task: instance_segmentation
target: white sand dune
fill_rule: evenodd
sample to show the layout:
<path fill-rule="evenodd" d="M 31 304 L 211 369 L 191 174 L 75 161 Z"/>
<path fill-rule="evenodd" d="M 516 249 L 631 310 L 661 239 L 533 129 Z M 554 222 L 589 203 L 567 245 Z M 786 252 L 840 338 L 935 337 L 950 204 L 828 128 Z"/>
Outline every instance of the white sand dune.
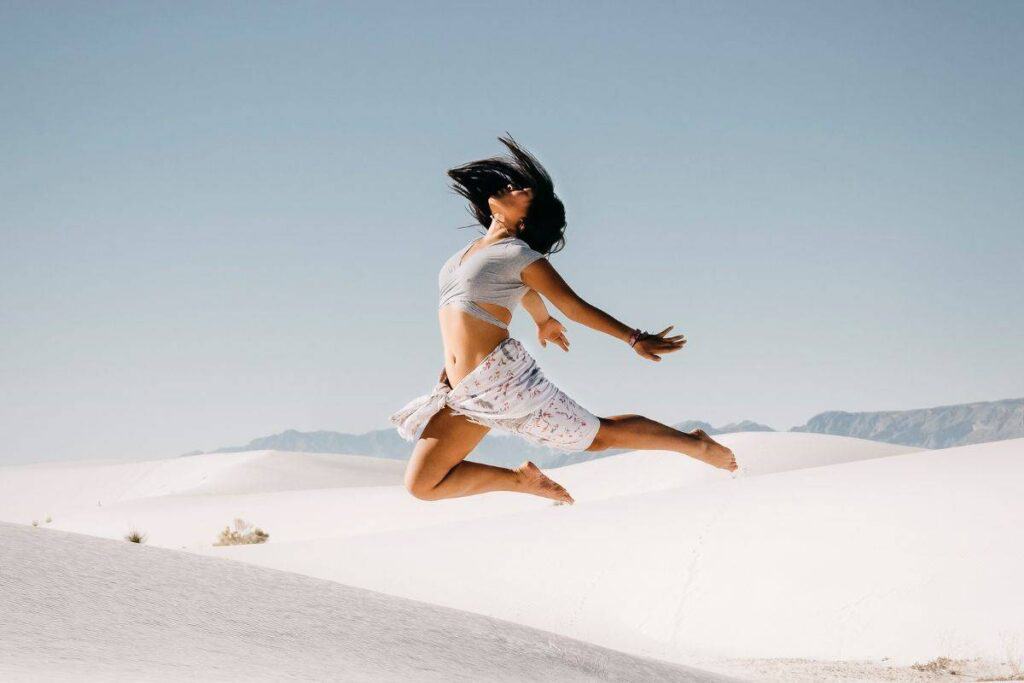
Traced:
<path fill-rule="evenodd" d="M 630 452 L 550 470 L 549 474 L 570 491 L 576 500 L 586 501 L 746 477 L 890 456 L 919 451 L 923 449 L 839 436 L 781 432 L 751 432 L 723 435 L 717 438 L 734 450 L 740 468 L 735 475 L 678 454 L 664 451 Z"/>
<path fill-rule="evenodd" d="M 52 528 L 110 538 L 120 539 L 131 527 L 146 531 L 150 545 L 191 550 L 209 547 L 223 527 L 239 517 L 268 531 L 274 543 L 326 539 L 388 531 L 418 528 L 460 520 L 502 515 L 511 511 L 547 507 L 546 503 L 511 494 L 499 495 L 492 509 L 468 499 L 436 505 L 412 498 L 401 485 L 385 487 L 366 487 L 343 489 L 322 489 L 234 495 L 180 495 L 131 500 L 116 504 L 67 510 L 53 517 Z M 31 521 L 23 514 L 15 522 Z M 37 505 L 36 510 L 47 510 L 47 506 Z"/>
<path fill-rule="evenodd" d="M 509 493 L 428 503 L 414 499 L 400 486 L 405 463 L 357 456 L 333 456 L 265 451 L 247 453 L 208 455 L 85 470 L 75 465 L 63 468 L 57 465 L 0 468 L 0 519 L 25 523 L 53 516 L 53 528 L 119 539 L 132 527 L 145 530 L 152 545 L 191 549 L 207 548 L 222 528 L 238 516 L 271 531 L 274 543 L 331 538 L 411 528 L 549 508 L 548 501 Z M 665 452 L 632 452 L 549 470 L 581 502 L 731 479 L 731 474 L 677 454 Z M 778 471 L 893 455 L 918 449 L 842 437 L 791 433 L 730 434 L 727 440 L 742 455 L 743 478 Z M 36 485 L 43 478 L 51 485 Z"/>
<path fill-rule="evenodd" d="M 12 520 L 40 514 L 41 510 L 56 517 L 59 511 L 92 506 L 100 507 L 120 502 L 168 495 L 253 493 L 324 488 L 342 488 L 401 484 L 404 467 L 402 462 L 361 456 L 264 451 L 211 454 L 139 462 L 94 464 L 71 462 L 58 462 L 0 467 L 0 519 Z"/>
<path fill-rule="evenodd" d="M 1024 474 L 1024 439 L 939 451 L 927 451 L 758 476 L 426 528 L 322 541 L 212 550 L 218 554 L 496 616 L 625 650 L 682 662 L 704 658 L 797 657 L 834 660 L 866 658 L 910 663 L 955 654 L 1002 657 L 1008 641 L 1024 635 L 1024 591 L 1019 590 L 1024 572 L 1024 504 L 1019 493 Z"/>
<path fill-rule="evenodd" d="M 141 470 L 43 466 L 0 468 L 0 519 L 25 523 L 58 509 L 51 527 L 119 539 L 131 524 L 148 533 L 151 544 L 212 554 L 505 619 L 635 654 L 771 680 L 909 680 L 921 672 L 890 672 L 883 663 L 925 661 L 941 656 L 1004 659 L 1024 646 L 1023 547 L 1018 538 L 1024 519 L 1019 482 L 1024 480 L 1024 439 L 932 452 L 841 437 L 799 433 L 748 433 L 720 437 L 735 451 L 743 468 L 737 477 L 673 453 L 629 453 L 548 471 L 576 497 L 576 506 L 553 506 L 550 501 L 504 492 L 434 503 L 415 500 L 400 486 L 403 463 L 386 460 L 379 472 L 363 458 L 280 453 L 224 454 L 137 464 Z M 213 549 L 215 533 L 236 516 L 269 530 L 269 544 Z"/>
<path fill-rule="evenodd" d="M 5 553 L 0 582 L 0 676 L 5 681 L 69 680 L 168 681 L 358 680 L 419 681 L 625 680 L 708 681 L 727 679 L 698 670 L 633 656 L 510 623 L 288 573 L 218 559 L 49 530 L 0 523 L 0 545 Z"/>

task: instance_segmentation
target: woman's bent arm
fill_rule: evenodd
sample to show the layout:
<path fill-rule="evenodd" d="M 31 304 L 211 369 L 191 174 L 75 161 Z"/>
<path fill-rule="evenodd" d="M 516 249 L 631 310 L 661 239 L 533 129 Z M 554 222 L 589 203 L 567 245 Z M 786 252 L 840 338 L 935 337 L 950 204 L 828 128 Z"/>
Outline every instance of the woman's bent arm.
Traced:
<path fill-rule="evenodd" d="M 592 329 L 608 334 L 625 342 L 630 342 L 634 330 L 605 312 L 585 301 L 575 293 L 547 260 L 542 258 L 535 261 L 522 270 L 521 275 L 524 284 L 547 298 L 561 311 L 571 319 Z M 634 351 L 643 357 L 653 361 L 661 361 L 661 354 L 677 351 L 686 343 L 684 335 L 665 336 L 674 326 L 670 326 L 658 334 L 642 333 L 632 346 Z"/>
<path fill-rule="evenodd" d="M 531 289 L 523 296 L 521 301 L 523 308 L 528 312 L 535 322 L 539 325 L 548 319 L 550 315 L 544 302 L 540 295 L 535 290 Z"/>
<path fill-rule="evenodd" d="M 563 313 L 572 320 L 598 331 L 628 342 L 633 329 L 600 309 L 590 304 L 577 295 L 553 267 L 547 259 L 539 259 L 523 269 L 521 276 L 524 283 L 534 291 L 540 293 L 548 299 Z"/>

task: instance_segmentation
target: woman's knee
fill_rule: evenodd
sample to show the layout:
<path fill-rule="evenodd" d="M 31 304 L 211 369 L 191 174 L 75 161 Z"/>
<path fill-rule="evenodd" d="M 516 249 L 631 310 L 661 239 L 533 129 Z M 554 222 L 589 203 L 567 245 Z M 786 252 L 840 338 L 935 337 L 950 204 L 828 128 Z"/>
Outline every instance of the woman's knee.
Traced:
<path fill-rule="evenodd" d="M 440 483 L 448 474 L 450 470 L 446 470 L 436 462 L 432 462 L 433 449 L 429 445 L 423 448 L 425 442 L 420 442 L 414 449 L 404 473 L 404 486 L 411 495 L 421 500 L 438 500 L 443 497 L 439 493 L 437 488 Z"/>
<path fill-rule="evenodd" d="M 437 483 L 419 473 L 414 473 L 411 468 L 406 470 L 404 481 L 404 486 L 409 493 L 416 498 L 422 500 L 438 500 L 435 489 Z"/>
<path fill-rule="evenodd" d="M 428 474 L 427 469 L 424 465 L 420 452 L 420 444 L 418 444 L 408 462 L 404 474 L 404 486 L 408 493 L 417 498 L 423 500 L 429 500 L 431 491 L 434 487 L 436 483 Z"/>
<path fill-rule="evenodd" d="M 406 484 L 406 490 L 415 498 L 426 501 L 433 501 L 438 499 L 433 485 L 423 484 L 417 482 Z"/>

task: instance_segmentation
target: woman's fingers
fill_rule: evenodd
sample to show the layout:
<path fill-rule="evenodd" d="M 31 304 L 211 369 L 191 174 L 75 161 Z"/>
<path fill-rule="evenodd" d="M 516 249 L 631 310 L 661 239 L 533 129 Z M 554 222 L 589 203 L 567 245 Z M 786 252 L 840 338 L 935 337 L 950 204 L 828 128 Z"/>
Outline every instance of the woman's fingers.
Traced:
<path fill-rule="evenodd" d="M 662 359 L 660 354 L 671 353 L 680 350 L 686 343 L 686 339 L 684 334 L 680 334 L 669 337 L 664 336 L 674 328 L 674 325 L 670 325 L 660 332 L 656 334 L 645 333 L 641 338 L 637 345 L 637 350 L 643 357 L 656 362 Z"/>
<path fill-rule="evenodd" d="M 653 334 L 648 333 L 645 338 L 651 338 L 659 341 L 676 342 L 681 340 L 685 340 L 685 334 L 681 334 L 670 337 L 666 337 L 665 335 L 674 328 L 674 325 L 670 325 L 659 333 Z"/>
<path fill-rule="evenodd" d="M 682 348 L 682 344 L 676 343 L 672 344 L 660 343 L 648 343 L 643 347 L 644 353 L 653 355 L 658 354 L 671 353 L 679 350 Z"/>
<path fill-rule="evenodd" d="M 662 359 L 656 353 L 647 346 L 643 346 L 640 350 L 643 357 L 653 361 L 659 361 Z"/>

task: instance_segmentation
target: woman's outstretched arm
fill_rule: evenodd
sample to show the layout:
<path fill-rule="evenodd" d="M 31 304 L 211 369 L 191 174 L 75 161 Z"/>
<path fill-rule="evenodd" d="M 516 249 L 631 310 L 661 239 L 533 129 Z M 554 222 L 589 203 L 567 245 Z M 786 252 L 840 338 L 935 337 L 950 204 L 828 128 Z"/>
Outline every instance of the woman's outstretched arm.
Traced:
<path fill-rule="evenodd" d="M 523 269 L 521 276 L 524 284 L 545 297 L 570 319 L 593 329 L 610 335 L 627 343 L 634 329 L 623 323 L 602 310 L 590 304 L 577 295 L 545 257 L 535 261 Z M 633 348 L 642 356 L 651 360 L 660 361 L 660 354 L 679 350 L 685 343 L 684 335 L 669 337 L 663 336 L 674 327 L 670 326 L 658 334 L 644 334 Z"/>

